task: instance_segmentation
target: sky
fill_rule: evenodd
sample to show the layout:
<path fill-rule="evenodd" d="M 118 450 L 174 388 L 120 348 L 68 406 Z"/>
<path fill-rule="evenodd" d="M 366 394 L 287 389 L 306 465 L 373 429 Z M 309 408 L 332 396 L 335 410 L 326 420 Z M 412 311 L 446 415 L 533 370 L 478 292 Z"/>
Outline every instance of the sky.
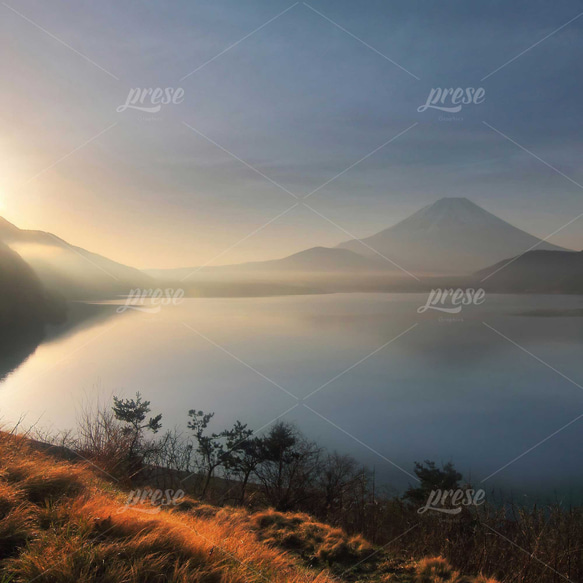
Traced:
<path fill-rule="evenodd" d="M 583 249 L 583 218 L 563 226 L 583 212 L 582 121 L 583 8 L 579 1 L 424 2 L 412 0 L 311 0 L 307 3 L 279 0 L 146 1 L 8 0 L 0 5 L 0 126 L 0 214 L 20 227 L 48 230 L 72 243 L 136 267 L 175 267 L 277 258 L 316 245 L 332 246 L 353 236 L 366 237 L 444 196 L 464 196 L 504 219 L 540 237 L 570 248 Z M 434 88 L 483 88 L 484 98 L 454 114 L 432 109 L 418 111 Z M 183 89 L 183 97 L 153 113 L 121 108 L 133 88 Z"/>

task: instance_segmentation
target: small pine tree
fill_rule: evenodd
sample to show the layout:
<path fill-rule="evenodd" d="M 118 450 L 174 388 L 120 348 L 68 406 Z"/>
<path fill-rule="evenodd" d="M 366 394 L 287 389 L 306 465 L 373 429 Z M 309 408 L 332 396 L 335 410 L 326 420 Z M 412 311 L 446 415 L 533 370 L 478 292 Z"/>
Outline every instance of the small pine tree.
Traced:
<path fill-rule="evenodd" d="M 425 504 L 431 492 L 435 490 L 455 490 L 460 488 L 460 482 L 462 475 L 456 471 L 453 463 L 449 462 L 439 469 L 433 461 L 425 460 L 423 463 L 415 462 L 414 474 L 419 478 L 419 485 L 415 486 L 409 486 L 404 495 L 405 499 L 415 504 L 420 505 Z"/>
<path fill-rule="evenodd" d="M 138 391 L 135 399 L 122 399 L 115 396 L 113 398 L 114 404 L 112 408 L 116 419 L 125 424 L 123 430 L 129 441 L 127 452 L 128 471 L 131 478 L 142 469 L 145 455 L 147 455 L 148 449 L 145 444 L 144 435 L 145 431 L 150 431 L 155 434 L 162 426 L 161 421 L 162 415 L 159 414 L 146 420 L 147 414 L 151 411 L 150 406 L 150 401 L 143 401 Z"/>
<path fill-rule="evenodd" d="M 244 503 L 247 486 L 251 475 L 261 461 L 260 451 L 261 441 L 258 437 L 252 437 L 253 431 L 239 421 L 236 421 L 232 428 L 223 432 L 226 439 L 226 453 L 224 457 L 224 464 L 226 469 L 233 472 L 239 478 L 241 485 L 240 504 Z"/>
<path fill-rule="evenodd" d="M 202 499 L 205 497 L 212 477 L 217 467 L 221 465 L 224 456 L 226 452 L 222 439 L 223 435 L 214 433 L 210 434 L 206 434 L 206 429 L 215 413 L 205 413 L 200 410 L 190 410 L 188 414 L 191 419 L 187 424 L 188 428 L 192 430 L 197 443 L 197 452 L 201 456 L 205 474 L 205 479 L 201 495 Z"/>

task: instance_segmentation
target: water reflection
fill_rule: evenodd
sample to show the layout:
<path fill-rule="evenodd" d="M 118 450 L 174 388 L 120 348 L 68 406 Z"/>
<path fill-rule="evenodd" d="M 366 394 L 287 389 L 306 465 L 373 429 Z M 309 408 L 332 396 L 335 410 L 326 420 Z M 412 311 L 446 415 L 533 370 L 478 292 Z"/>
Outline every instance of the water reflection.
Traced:
<path fill-rule="evenodd" d="M 130 311 L 118 315 L 114 304 L 76 306 L 66 327 L 51 329 L 48 340 L 0 387 L 0 408 L 15 417 L 24 412 L 62 429 L 74 425 L 76 409 L 84 399 L 140 391 L 164 417 L 165 427 L 184 426 L 189 408 L 215 412 L 216 429 L 232 424 L 236 418 L 258 429 L 282 414 L 324 445 L 353 455 L 376 468 L 378 478 L 402 489 L 410 480 L 386 459 L 410 471 L 414 460 L 454 461 L 461 471 L 478 483 L 583 413 L 583 369 L 581 361 L 583 319 L 573 316 L 582 310 L 583 300 L 576 296 L 490 296 L 484 304 L 454 315 L 435 312 L 416 313 L 427 297 L 413 294 L 339 294 L 333 295 L 262 298 L 191 299 L 153 314 Z M 522 495 L 583 487 L 583 467 L 579 445 L 583 439 L 583 422 L 571 424 L 483 484 L 511 488 Z"/>

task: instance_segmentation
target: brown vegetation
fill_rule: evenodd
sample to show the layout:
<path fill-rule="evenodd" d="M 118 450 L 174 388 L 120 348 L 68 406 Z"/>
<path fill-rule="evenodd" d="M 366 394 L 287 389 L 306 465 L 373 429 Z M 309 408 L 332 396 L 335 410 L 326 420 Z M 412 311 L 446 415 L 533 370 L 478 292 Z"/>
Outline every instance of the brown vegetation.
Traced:
<path fill-rule="evenodd" d="M 0 437 L 0 580 L 14 583 L 27 581 L 72 583 L 77 582 L 132 583 L 167 582 L 244 583 L 264 581 L 280 583 L 331 583 L 346 573 L 346 580 L 354 580 L 355 566 L 362 574 L 361 581 L 442 581 L 428 572 L 424 562 L 418 570 L 413 562 L 389 567 L 392 559 L 382 551 L 376 551 L 362 538 L 318 522 L 305 514 L 280 513 L 271 510 L 254 513 L 234 508 L 217 508 L 187 498 L 178 507 L 153 514 L 139 512 L 144 508 L 124 506 L 127 495 L 115 485 L 96 476 L 90 466 L 61 461 L 33 450 L 25 439 L 1 432 Z M 370 560 L 375 569 L 366 571 L 360 568 Z"/>
<path fill-rule="evenodd" d="M 392 576 L 394 581 L 406 581 L 413 561 L 442 556 L 452 567 L 450 580 L 462 573 L 482 573 L 508 583 L 557 583 L 562 580 L 583 582 L 583 508 L 557 504 L 525 507 L 502 501 L 492 502 L 493 493 L 487 493 L 488 503 L 464 505 L 459 514 L 417 513 L 433 492 L 460 490 L 466 493 L 475 492 L 450 463 L 440 467 L 429 461 L 415 464 L 413 471 L 420 480 L 402 496 L 384 495 L 375 482 L 374 474 L 346 455 L 325 451 L 288 423 L 277 422 L 259 437 L 237 421 L 230 429 L 214 432 L 209 427 L 213 415 L 195 410 L 189 412 L 191 436 L 176 429 L 154 437 L 162 421 L 158 415 L 148 419 L 149 403 L 139 398 L 117 402 L 117 409 L 88 409 L 81 417 L 78 429 L 53 442 L 66 446 L 104 471 L 106 476 L 127 488 L 151 487 L 182 489 L 192 498 L 183 501 L 180 511 L 205 520 L 226 520 L 220 508 L 228 506 L 226 522 L 246 516 L 244 528 L 254 528 L 260 515 L 272 513 L 271 523 L 255 531 L 259 539 L 299 558 L 306 567 L 324 569 L 344 578 L 367 580 L 371 577 Z M 377 548 L 386 546 L 386 553 L 376 553 L 363 559 L 358 570 L 344 568 L 343 555 L 361 556 L 347 540 L 361 536 Z M 345 534 L 338 542 L 329 537 L 325 546 L 320 548 L 327 535 L 315 523 Z M 248 516 L 256 516 L 252 525 Z"/>

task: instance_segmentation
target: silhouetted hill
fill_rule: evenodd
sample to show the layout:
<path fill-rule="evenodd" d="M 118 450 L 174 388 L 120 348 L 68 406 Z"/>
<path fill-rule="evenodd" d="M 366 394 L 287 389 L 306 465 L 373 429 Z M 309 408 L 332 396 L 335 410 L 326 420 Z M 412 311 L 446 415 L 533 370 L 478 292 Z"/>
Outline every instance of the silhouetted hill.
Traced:
<path fill-rule="evenodd" d="M 43 338 L 46 324 L 58 322 L 65 318 L 65 304 L 46 292 L 41 282 L 35 273 L 17 253 L 0 242 L 0 378 L 29 355 Z"/>
<path fill-rule="evenodd" d="M 562 251 L 566 249 L 545 242 L 515 227 L 483 209 L 466 198 L 444 198 L 421 209 L 406 219 L 391 227 L 361 240 L 366 244 L 410 271 L 418 273 L 449 274 L 472 273 L 478 266 L 486 266 L 519 254 L 540 243 L 537 249 Z M 375 253 L 356 239 L 341 243 L 338 247 L 373 257 Z"/>
<path fill-rule="evenodd" d="M 481 282 L 481 286 L 488 290 L 509 292 L 532 293 L 569 293 L 583 294 L 583 252 L 533 250 L 513 259 L 506 259 L 474 274 Z"/>

